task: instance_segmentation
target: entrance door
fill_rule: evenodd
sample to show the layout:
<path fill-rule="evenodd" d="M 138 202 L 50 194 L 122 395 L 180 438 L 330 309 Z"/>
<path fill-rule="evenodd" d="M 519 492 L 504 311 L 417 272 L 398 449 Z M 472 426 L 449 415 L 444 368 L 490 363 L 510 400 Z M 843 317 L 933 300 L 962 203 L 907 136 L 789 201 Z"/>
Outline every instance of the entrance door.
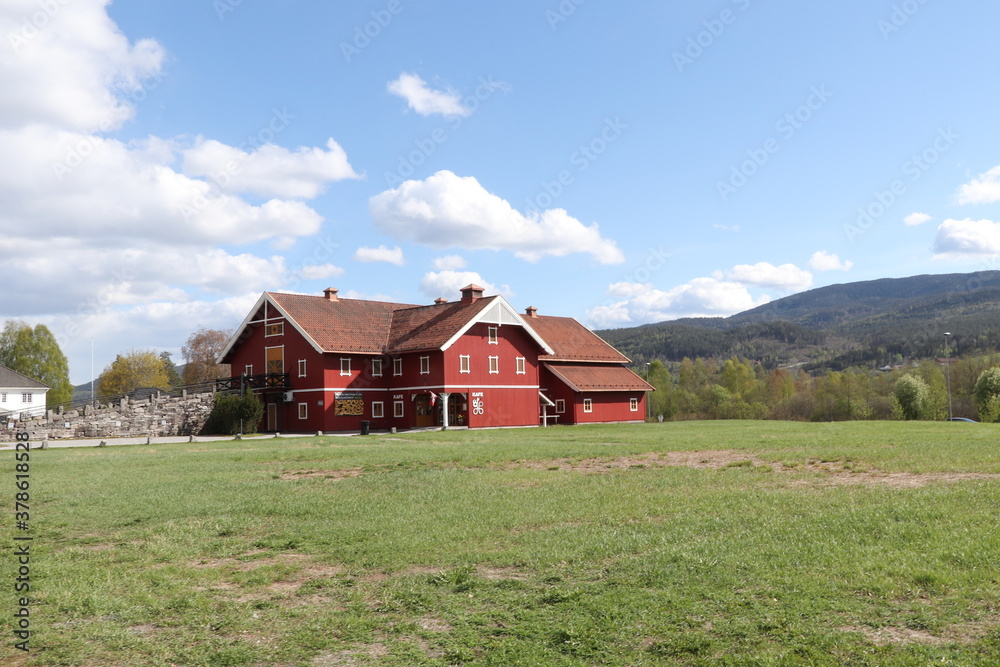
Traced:
<path fill-rule="evenodd" d="M 277 418 L 277 404 L 273 403 L 267 403 L 267 430 L 273 432 L 278 431 Z"/>
<path fill-rule="evenodd" d="M 265 373 L 270 374 L 275 373 L 279 374 L 284 373 L 283 366 L 283 346 L 271 347 L 266 348 L 266 356 Z"/>
<path fill-rule="evenodd" d="M 433 408 L 430 404 L 430 396 L 427 394 L 420 394 L 415 398 L 416 424 L 417 427 L 429 427 L 434 426 L 434 419 Z"/>

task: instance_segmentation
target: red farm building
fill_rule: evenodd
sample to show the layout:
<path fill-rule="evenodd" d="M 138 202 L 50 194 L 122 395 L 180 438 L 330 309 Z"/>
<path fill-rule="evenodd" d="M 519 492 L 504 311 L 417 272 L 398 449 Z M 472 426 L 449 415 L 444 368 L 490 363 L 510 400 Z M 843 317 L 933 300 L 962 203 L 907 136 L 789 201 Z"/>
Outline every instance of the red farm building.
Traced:
<path fill-rule="evenodd" d="M 322 296 L 264 292 L 229 342 L 218 362 L 232 364 L 230 386 L 256 392 L 267 406 L 261 430 L 295 432 L 359 430 L 366 420 L 372 429 L 466 426 L 472 428 L 643 421 L 647 391 L 654 389 L 626 367 L 630 360 L 572 318 L 540 316 L 533 307 L 522 316 L 501 296 L 483 296 L 483 288 L 471 284 L 461 290 L 461 300 L 449 302 L 443 298 L 424 306 L 339 298 L 337 289 L 327 288 Z"/>

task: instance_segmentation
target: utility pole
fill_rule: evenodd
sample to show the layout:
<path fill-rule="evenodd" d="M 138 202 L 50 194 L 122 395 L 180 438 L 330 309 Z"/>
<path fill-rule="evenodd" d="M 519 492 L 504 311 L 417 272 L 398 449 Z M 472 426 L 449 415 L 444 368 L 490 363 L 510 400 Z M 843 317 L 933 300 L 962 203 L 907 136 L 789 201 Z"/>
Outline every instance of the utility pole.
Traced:
<path fill-rule="evenodd" d="M 949 412 L 949 420 L 953 419 L 952 400 L 952 395 L 950 383 L 950 364 L 951 360 L 950 355 L 950 351 L 948 341 L 951 334 L 950 332 L 944 332 L 945 348 L 945 360 L 946 368 L 947 388 Z"/>

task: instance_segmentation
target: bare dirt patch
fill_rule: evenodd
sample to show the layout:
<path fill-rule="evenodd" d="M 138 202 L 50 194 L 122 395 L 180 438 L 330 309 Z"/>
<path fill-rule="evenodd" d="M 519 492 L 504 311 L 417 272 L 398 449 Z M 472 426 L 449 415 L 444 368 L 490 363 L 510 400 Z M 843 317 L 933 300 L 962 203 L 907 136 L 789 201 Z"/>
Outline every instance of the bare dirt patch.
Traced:
<path fill-rule="evenodd" d="M 358 646 L 340 651 L 320 655 L 315 657 L 312 662 L 315 667 L 349 666 L 369 664 L 373 661 L 389 654 L 389 648 L 383 643 L 378 642 L 371 644 Z"/>
<path fill-rule="evenodd" d="M 762 472 L 774 472 L 784 474 L 821 473 L 813 478 L 790 481 L 791 486 L 859 485 L 884 486 L 895 488 L 918 488 L 934 483 L 953 483 L 978 480 L 1000 480 L 1000 474 L 976 473 L 930 473 L 886 472 L 868 468 L 855 461 L 823 461 L 811 460 L 793 464 L 768 462 L 742 450 L 700 450 L 702 451 L 653 453 L 628 456 L 575 459 L 566 458 L 512 461 L 481 467 L 468 467 L 469 470 L 511 470 L 520 469 L 587 474 L 599 474 L 612 472 L 675 467 L 717 470 L 733 468 L 747 468 Z M 374 471 L 356 467 L 336 470 L 309 469 L 283 472 L 279 477 L 284 480 L 319 478 L 334 482 L 375 472 L 389 472 L 392 468 L 387 466 Z M 539 482 L 522 482 L 521 487 L 537 486 Z M 457 467 L 443 465 L 439 467 Z"/>

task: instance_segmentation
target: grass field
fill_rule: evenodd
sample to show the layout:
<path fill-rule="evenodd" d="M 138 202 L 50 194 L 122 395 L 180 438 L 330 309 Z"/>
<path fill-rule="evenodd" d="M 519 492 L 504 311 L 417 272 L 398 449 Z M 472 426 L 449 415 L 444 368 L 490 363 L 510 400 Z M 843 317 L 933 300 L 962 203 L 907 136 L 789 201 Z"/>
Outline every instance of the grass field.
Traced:
<path fill-rule="evenodd" d="M 31 452 L 32 652 L 14 650 L 14 453 L 6 452 L 0 480 L 7 515 L 2 532 L 3 630 L 0 663 L 18 665 L 1000 665 L 1000 426 L 954 423 L 867 423 L 694 422 L 688 423 L 241 441 L 35 451 Z"/>

